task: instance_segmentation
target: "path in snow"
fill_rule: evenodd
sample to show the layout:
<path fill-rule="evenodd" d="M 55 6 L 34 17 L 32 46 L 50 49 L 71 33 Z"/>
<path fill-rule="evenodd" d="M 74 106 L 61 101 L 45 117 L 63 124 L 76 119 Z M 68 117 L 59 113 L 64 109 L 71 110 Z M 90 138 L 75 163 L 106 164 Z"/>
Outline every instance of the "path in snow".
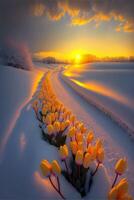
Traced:
<path fill-rule="evenodd" d="M 89 127 L 93 128 L 95 132 L 95 135 L 103 140 L 106 154 L 105 162 L 104 163 L 108 171 L 111 181 L 112 181 L 114 174 L 114 165 L 119 158 L 126 157 L 128 161 L 128 169 L 124 176 L 125 177 L 129 180 L 131 193 L 134 195 L 133 187 L 134 183 L 134 172 L 133 168 L 134 164 L 134 147 L 133 142 L 129 137 L 125 131 L 103 113 L 97 109 L 93 106 L 89 104 L 72 89 L 62 80 L 60 76 L 60 72 L 55 71 L 52 75 L 51 78 L 52 84 L 55 92 L 57 96 L 64 104 L 66 106 L 73 111 L 74 114 Z"/>

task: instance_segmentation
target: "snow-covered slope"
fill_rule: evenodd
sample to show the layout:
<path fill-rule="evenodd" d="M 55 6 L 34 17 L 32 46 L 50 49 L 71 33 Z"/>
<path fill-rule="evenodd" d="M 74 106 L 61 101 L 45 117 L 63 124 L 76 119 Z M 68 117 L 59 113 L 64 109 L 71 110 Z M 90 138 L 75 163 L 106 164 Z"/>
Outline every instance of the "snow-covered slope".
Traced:
<path fill-rule="evenodd" d="M 134 135 L 134 108 L 133 104 L 134 100 L 134 92 L 133 94 L 134 88 L 134 63 L 98 63 L 96 64 L 91 64 L 75 66 L 71 67 L 71 66 L 66 69 L 64 73 L 64 80 L 74 88 L 78 92 L 89 101 L 108 115 L 119 124 Z"/>

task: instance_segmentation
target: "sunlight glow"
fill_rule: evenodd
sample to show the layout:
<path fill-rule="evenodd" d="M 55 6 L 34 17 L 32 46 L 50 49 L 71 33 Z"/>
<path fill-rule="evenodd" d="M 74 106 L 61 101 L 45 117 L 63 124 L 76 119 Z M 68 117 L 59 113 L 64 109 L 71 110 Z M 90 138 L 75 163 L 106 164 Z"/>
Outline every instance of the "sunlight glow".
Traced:
<path fill-rule="evenodd" d="M 106 96 L 115 100 L 119 102 L 128 106 L 131 106 L 132 104 L 132 103 L 129 99 L 125 98 L 122 94 L 115 91 L 108 87 L 103 85 L 104 84 L 96 83 L 95 81 L 91 81 L 89 82 L 83 83 L 77 80 L 73 79 L 71 79 L 72 81 L 78 85 L 91 91 L 102 95 L 105 96 Z"/>
<path fill-rule="evenodd" d="M 80 54 L 76 54 L 75 58 L 75 62 L 78 63 L 80 63 L 81 59 L 81 55 Z"/>

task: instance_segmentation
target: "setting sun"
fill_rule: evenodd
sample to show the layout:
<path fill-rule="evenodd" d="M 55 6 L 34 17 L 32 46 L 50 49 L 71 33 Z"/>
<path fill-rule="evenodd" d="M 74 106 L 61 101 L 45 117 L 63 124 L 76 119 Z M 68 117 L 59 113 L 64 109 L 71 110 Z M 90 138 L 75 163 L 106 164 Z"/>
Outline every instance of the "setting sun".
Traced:
<path fill-rule="evenodd" d="M 76 54 L 75 57 L 75 62 L 78 63 L 81 61 L 81 55 L 80 54 Z"/>

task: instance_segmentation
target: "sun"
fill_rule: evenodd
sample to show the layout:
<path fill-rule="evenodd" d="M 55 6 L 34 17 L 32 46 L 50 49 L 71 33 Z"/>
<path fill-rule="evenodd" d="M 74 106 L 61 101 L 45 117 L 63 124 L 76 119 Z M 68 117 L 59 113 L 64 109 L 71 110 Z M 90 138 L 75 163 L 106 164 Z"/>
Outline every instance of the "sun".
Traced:
<path fill-rule="evenodd" d="M 76 54 L 75 57 L 75 62 L 78 63 L 81 61 L 81 55 L 80 54 Z"/>

